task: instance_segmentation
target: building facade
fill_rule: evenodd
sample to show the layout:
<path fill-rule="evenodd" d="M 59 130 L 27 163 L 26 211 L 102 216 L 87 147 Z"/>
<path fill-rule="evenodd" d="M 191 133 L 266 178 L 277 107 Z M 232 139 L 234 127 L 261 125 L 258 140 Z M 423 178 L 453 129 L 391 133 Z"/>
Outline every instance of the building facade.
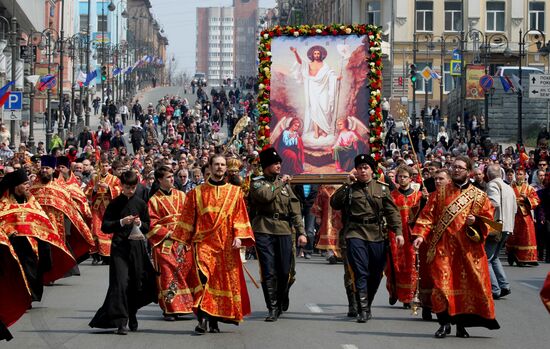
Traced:
<path fill-rule="evenodd" d="M 208 8 L 197 8 L 197 37 L 196 66 L 197 72 L 202 72 L 206 74 L 209 85 L 220 86 L 224 80 L 235 76 L 234 63 L 234 7 L 210 7 Z"/>
<path fill-rule="evenodd" d="M 196 16 L 197 20 L 196 67 L 196 71 L 205 73 L 210 85 L 219 86 L 228 79 L 234 79 L 244 76 L 255 76 L 257 72 L 257 51 L 260 10 L 258 6 L 258 0 L 233 0 L 233 7 L 219 7 L 197 8 Z"/>

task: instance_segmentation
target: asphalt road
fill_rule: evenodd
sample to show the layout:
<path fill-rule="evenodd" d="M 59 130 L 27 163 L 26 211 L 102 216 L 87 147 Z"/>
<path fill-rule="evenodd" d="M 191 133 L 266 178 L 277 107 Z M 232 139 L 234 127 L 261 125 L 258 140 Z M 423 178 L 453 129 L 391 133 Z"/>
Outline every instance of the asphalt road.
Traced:
<path fill-rule="evenodd" d="M 297 266 L 297 281 L 291 291 L 291 307 L 276 323 L 264 323 L 265 307 L 261 290 L 256 288 L 247 280 L 253 312 L 240 326 L 221 324 L 222 333 L 196 336 L 192 333 L 197 321 L 191 318 L 174 322 L 164 322 L 158 305 L 150 305 L 138 311 L 139 331 L 125 336 L 118 336 L 109 331 L 88 328 L 88 323 L 102 303 L 106 294 L 108 278 L 108 266 L 92 266 L 88 260 L 81 265 L 82 276 L 63 279 L 46 288 L 42 302 L 34 305 L 11 329 L 15 339 L 8 343 L 2 342 L 0 348 L 75 348 L 79 349 L 96 348 L 278 348 L 341 348 L 345 349 L 362 348 L 442 348 L 517 348 L 545 348 L 550 338 L 548 327 L 550 316 L 543 307 L 538 294 L 549 268 L 548 264 L 530 268 L 505 267 L 512 282 L 512 295 L 496 302 L 496 314 L 501 326 L 500 330 L 494 331 L 478 328 L 469 329 L 472 338 L 464 339 L 454 337 L 454 328 L 451 336 L 443 340 L 433 338 L 433 334 L 438 327 L 437 322 L 427 322 L 398 306 L 389 306 L 387 291 L 382 287 L 377 295 L 373 308 L 373 319 L 365 324 L 359 324 L 345 317 L 347 309 L 345 292 L 343 286 L 343 265 L 328 265 L 321 257 L 316 256 L 311 260 L 299 260 Z M 253 275 L 259 277 L 257 261 L 249 261 L 247 265 Z"/>

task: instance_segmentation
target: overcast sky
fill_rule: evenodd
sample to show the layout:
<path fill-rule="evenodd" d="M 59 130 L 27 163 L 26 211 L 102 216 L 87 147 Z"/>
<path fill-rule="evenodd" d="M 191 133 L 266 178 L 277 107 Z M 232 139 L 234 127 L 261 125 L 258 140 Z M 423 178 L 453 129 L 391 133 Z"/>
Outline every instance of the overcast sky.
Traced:
<path fill-rule="evenodd" d="M 169 42 L 167 59 L 171 59 L 172 55 L 176 58 L 178 71 L 183 71 L 194 75 L 195 63 L 196 25 L 196 7 L 205 7 L 231 6 L 234 0 L 151 0 L 152 6 L 152 11 L 164 29 Z M 260 7 L 273 8 L 276 4 L 276 0 L 260 0 Z"/>

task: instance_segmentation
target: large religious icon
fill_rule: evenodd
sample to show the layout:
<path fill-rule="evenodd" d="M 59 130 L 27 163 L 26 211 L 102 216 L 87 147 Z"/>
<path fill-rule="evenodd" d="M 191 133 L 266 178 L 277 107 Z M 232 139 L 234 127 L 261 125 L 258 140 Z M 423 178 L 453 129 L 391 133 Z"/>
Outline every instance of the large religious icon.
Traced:
<path fill-rule="evenodd" d="M 376 119 L 377 101 L 380 95 L 371 94 L 373 84 L 378 88 L 379 79 L 377 79 L 380 62 L 371 63 L 373 57 L 378 57 L 380 52 L 373 52 L 371 40 L 375 41 L 380 38 L 367 30 L 372 28 L 364 26 L 362 31 L 354 29 L 354 33 L 350 36 L 351 27 L 338 27 L 328 35 L 323 34 L 323 29 L 314 29 L 315 36 L 309 29 L 304 32 L 298 27 L 299 35 L 274 35 L 268 42 L 270 63 L 269 74 L 268 86 L 259 86 L 269 90 L 269 142 L 276 148 L 283 158 L 282 173 L 293 175 L 304 174 L 334 174 L 348 172 L 353 169 L 353 158 L 360 153 L 368 153 L 372 133 L 370 129 L 372 121 Z M 265 77 L 260 76 L 260 83 L 265 82 Z M 261 105 L 263 91 L 261 91 L 259 101 Z M 260 75 L 262 75 L 262 64 L 260 64 Z M 259 135 L 262 136 L 261 126 Z"/>

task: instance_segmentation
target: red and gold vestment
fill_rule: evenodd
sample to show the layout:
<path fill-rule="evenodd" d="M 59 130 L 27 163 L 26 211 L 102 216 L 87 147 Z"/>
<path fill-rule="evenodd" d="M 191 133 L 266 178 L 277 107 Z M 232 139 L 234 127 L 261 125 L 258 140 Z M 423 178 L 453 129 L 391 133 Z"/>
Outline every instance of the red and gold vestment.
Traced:
<path fill-rule="evenodd" d="M 526 183 L 520 184 L 514 182 L 512 185 L 516 198 L 518 209 L 516 213 L 513 234 L 508 237 L 506 244 L 507 252 L 514 255 L 519 263 L 537 263 L 537 246 L 534 222 L 531 212 L 534 209 L 540 204 L 540 200 L 534 188 Z"/>
<path fill-rule="evenodd" d="M 81 184 L 76 176 L 71 172 L 69 177 L 66 181 L 61 174 L 55 179 L 56 182 L 66 189 L 69 193 L 76 207 L 81 215 L 89 226 L 91 226 L 92 215 L 89 203 L 87 198 L 84 192 L 81 188 Z"/>
<path fill-rule="evenodd" d="M 404 240 L 404 245 L 400 248 L 397 247 L 395 239 L 395 232 L 389 231 L 389 239 L 393 260 L 393 269 L 396 277 L 392 276 L 392 269 L 388 262 L 386 265 L 385 272 L 387 279 L 386 286 L 391 296 L 404 303 L 411 303 L 415 292 L 418 277 L 415 266 L 416 259 L 414 246 L 412 246 L 411 231 L 409 223 L 413 220 L 420 207 L 420 201 L 423 195 L 420 191 L 411 189 L 409 194 L 405 194 L 396 189 L 391 193 L 394 202 L 398 208 L 401 216 L 402 228 Z M 392 284 L 395 279 L 395 285 Z"/>
<path fill-rule="evenodd" d="M 90 252 L 94 253 L 98 253 L 103 256 L 110 256 L 112 234 L 107 234 L 102 232 L 101 229 L 102 222 L 105 211 L 109 203 L 120 194 L 121 190 L 120 180 L 114 175 L 108 173 L 105 175 L 96 175 L 91 179 L 86 188 L 85 193 L 90 202 L 92 214 L 92 233 L 95 240 L 96 238 L 95 245 Z M 104 183 L 108 185 L 107 189 L 99 187 L 95 193 L 94 188 L 96 183 Z"/>
<path fill-rule="evenodd" d="M 334 251 L 336 256 L 340 257 L 339 240 L 339 233 L 342 228 L 341 211 L 332 209 L 330 205 L 330 198 L 336 189 L 336 186 L 330 185 L 321 185 L 318 191 L 318 194 L 312 207 L 311 208 L 311 212 L 316 218 L 320 219 L 319 238 L 316 248 L 323 250 L 330 250 Z"/>
<path fill-rule="evenodd" d="M 452 183 L 431 194 L 416 223 L 411 235 L 423 237 L 427 248 L 426 259 L 426 265 L 433 280 L 433 289 L 431 294 L 432 310 L 436 313 L 442 313 L 447 312 L 451 317 L 451 323 L 460 323 L 465 326 L 482 326 L 492 329 L 499 328 L 495 316 L 487 258 L 484 247 L 484 240 L 489 232 L 489 228 L 480 218 L 493 220 L 493 208 L 486 194 L 469 183 L 461 188 Z M 468 236 L 469 228 L 475 228 L 483 238 L 479 241 L 474 241 Z M 473 226 L 469 227 L 466 223 L 466 217 L 471 214 L 478 217 Z"/>
<path fill-rule="evenodd" d="M 6 192 L 0 200 L 0 225 L 7 233 L 9 237 L 12 234 L 27 237 L 31 245 L 36 246 L 35 238 L 45 242 L 51 245 L 51 261 L 52 266 L 51 270 L 44 272 L 43 279 L 44 283 L 49 283 L 61 278 L 76 264 L 74 257 L 69 251 L 63 239 L 61 239 L 55 227 L 50 221 L 50 219 L 36 199 L 31 195 L 25 203 L 19 204 L 12 195 Z"/>
<path fill-rule="evenodd" d="M 547 276 L 543 285 L 543 287 L 540 292 L 540 296 L 542 301 L 544 305 L 550 314 L 550 271 L 547 275 Z"/>
<path fill-rule="evenodd" d="M 244 316 L 250 313 L 250 303 L 243 272 L 239 249 L 232 249 L 233 238 L 240 238 L 243 246 L 249 246 L 255 243 L 242 192 L 240 188 L 231 184 L 215 185 L 207 182 L 188 192 L 182 214 L 182 221 L 172 236 L 175 240 L 193 243 L 194 260 L 196 264 L 194 280 L 199 280 L 201 275 L 203 282 L 193 286 L 190 281 L 188 285 L 194 289 L 194 310 L 200 309 L 205 312 L 229 322 L 241 322 Z"/>
<path fill-rule="evenodd" d="M 0 305 L 0 321 L 8 327 L 17 321 L 27 310 L 31 303 L 31 292 L 18 257 L 11 245 L 6 231 L 0 226 L 0 264 L 2 271 L 0 274 Z"/>
<path fill-rule="evenodd" d="M 153 247 L 152 252 L 155 269 L 161 273 L 157 277 L 158 301 L 159 305 L 165 314 L 184 314 L 192 312 L 193 302 L 193 294 L 187 284 L 188 273 L 193 273 L 194 264 L 192 252 L 189 245 L 183 242 L 172 240 L 171 235 L 180 221 L 186 194 L 173 188 L 169 196 L 159 189 L 150 199 L 148 203 L 150 220 L 150 230 L 147 237 Z"/>
<path fill-rule="evenodd" d="M 71 249 L 76 260 L 88 253 L 90 249 L 94 244 L 94 240 L 90 229 L 79 212 L 74 204 L 68 191 L 62 186 L 55 181 L 51 181 L 47 184 L 42 184 L 39 180 L 32 184 L 30 191 L 55 226 L 61 240 L 68 242 Z M 71 231 L 68 235 L 65 225 L 65 216 L 71 221 Z"/>

